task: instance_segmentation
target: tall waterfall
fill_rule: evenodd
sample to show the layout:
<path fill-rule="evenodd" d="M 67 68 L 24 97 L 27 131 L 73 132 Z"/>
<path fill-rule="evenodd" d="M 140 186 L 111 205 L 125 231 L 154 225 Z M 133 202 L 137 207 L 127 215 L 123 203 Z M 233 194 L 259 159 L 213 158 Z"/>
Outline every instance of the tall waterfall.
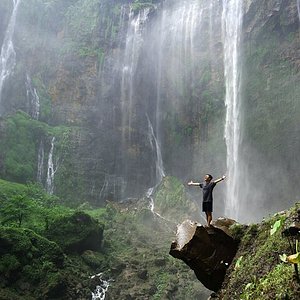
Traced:
<path fill-rule="evenodd" d="M 28 74 L 26 76 L 26 91 L 27 99 L 29 107 L 29 112 L 32 118 L 37 120 L 39 119 L 40 109 L 40 100 L 36 90 L 32 85 L 32 81 Z"/>
<path fill-rule="evenodd" d="M 195 53 L 196 48 L 199 48 L 199 38 L 197 35 L 201 29 L 201 25 L 203 9 L 201 7 L 199 1 L 183 1 L 178 3 L 173 7 L 171 3 L 165 4 L 161 13 L 161 21 L 156 31 L 161 32 L 156 45 L 158 53 L 157 80 L 157 113 L 159 117 L 160 103 L 165 92 L 166 86 L 161 86 L 165 78 L 169 84 L 171 89 L 176 89 L 179 96 L 184 96 L 184 84 L 187 83 L 189 87 L 193 88 L 195 81 L 195 64 L 200 63 L 197 60 Z M 178 99 L 172 99 L 175 108 L 178 104 Z"/>
<path fill-rule="evenodd" d="M 132 119 L 134 117 L 133 113 L 135 90 L 135 77 L 143 41 L 142 33 L 143 29 L 143 25 L 146 21 L 149 13 L 149 9 L 145 9 L 140 11 L 136 17 L 134 11 L 130 9 L 126 42 L 123 65 L 122 68 L 121 91 L 122 124 L 123 136 L 123 144 L 126 144 L 126 140 L 130 141 L 131 137 L 131 133 Z"/>
<path fill-rule="evenodd" d="M 300 23 L 300 0 L 297 0 L 297 7 L 298 11 L 299 21 Z"/>
<path fill-rule="evenodd" d="M 238 218 L 240 202 L 240 187 L 239 183 L 240 169 L 239 163 L 240 129 L 240 100 L 241 95 L 240 91 L 241 79 L 240 48 L 240 43 L 242 23 L 242 0 L 224 0 L 223 5 L 223 28 L 224 50 L 224 65 L 226 92 L 226 97 L 225 99 L 226 109 L 225 137 L 227 149 L 227 173 L 228 177 L 225 210 L 226 216 L 234 218 Z"/>
<path fill-rule="evenodd" d="M 53 194 L 54 190 L 54 177 L 55 173 L 53 159 L 53 155 L 55 138 L 54 136 L 51 141 L 51 147 L 49 152 L 48 161 L 47 175 L 46 184 L 46 189 L 49 194 Z"/>
<path fill-rule="evenodd" d="M 0 65 L 0 106 L 1 104 L 1 99 L 3 87 L 5 81 L 9 76 L 14 68 L 15 65 L 16 53 L 14 49 L 13 41 L 13 37 L 15 28 L 16 18 L 18 9 L 20 1 L 22 0 L 13 0 L 13 9 L 4 38 L 4 39 L 1 50 Z M 1 107 L 0 108 L 0 115 L 2 114 Z"/>

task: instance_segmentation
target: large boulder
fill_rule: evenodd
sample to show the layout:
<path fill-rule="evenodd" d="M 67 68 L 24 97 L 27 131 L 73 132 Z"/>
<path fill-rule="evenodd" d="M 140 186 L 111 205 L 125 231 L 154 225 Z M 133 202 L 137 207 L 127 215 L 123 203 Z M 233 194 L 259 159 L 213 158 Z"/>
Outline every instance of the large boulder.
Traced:
<path fill-rule="evenodd" d="M 103 238 L 103 225 L 98 223 L 97 221 L 87 214 L 83 212 L 76 212 L 70 216 L 65 216 L 57 220 L 51 224 L 47 233 L 47 237 L 55 242 L 60 245 L 63 250 L 67 253 L 77 253 L 82 254 L 86 250 L 90 250 L 97 251 L 101 250 Z"/>
<path fill-rule="evenodd" d="M 192 269 L 193 269 L 198 279 L 202 282 L 204 286 L 213 291 L 217 291 L 220 289 L 225 276 L 226 271 L 233 259 L 237 251 L 238 241 L 233 239 L 231 236 L 221 229 L 215 226 L 205 227 L 198 223 L 187 220 L 180 225 L 178 227 L 176 239 L 171 245 L 170 254 L 174 257 L 182 260 Z M 221 223 L 224 227 L 233 223 L 231 219 L 226 222 L 223 218 Z"/>

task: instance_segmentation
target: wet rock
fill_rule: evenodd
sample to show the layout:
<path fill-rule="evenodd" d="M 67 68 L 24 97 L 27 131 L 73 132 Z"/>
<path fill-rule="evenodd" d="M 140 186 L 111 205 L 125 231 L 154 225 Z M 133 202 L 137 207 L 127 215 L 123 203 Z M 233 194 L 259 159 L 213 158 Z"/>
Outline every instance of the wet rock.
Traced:
<path fill-rule="evenodd" d="M 237 251 L 238 241 L 235 240 L 221 229 L 213 226 L 209 227 L 205 227 L 197 223 L 186 220 L 180 225 L 178 227 L 176 239 L 171 245 L 170 254 L 174 257 L 183 260 L 190 268 L 194 270 L 196 277 L 202 282 L 204 286 L 213 291 L 217 291 L 220 289 L 225 276 L 226 271 Z M 233 222 L 223 220 L 222 223 L 226 228 L 225 223 L 228 225 Z"/>

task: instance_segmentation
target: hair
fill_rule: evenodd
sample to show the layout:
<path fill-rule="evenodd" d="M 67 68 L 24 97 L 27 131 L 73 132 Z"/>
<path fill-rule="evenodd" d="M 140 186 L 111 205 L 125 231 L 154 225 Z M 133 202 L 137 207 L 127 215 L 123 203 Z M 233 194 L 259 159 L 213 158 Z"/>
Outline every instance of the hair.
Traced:
<path fill-rule="evenodd" d="M 210 180 L 214 179 L 212 178 L 214 177 L 210 174 L 206 174 L 208 177 L 209 175 Z"/>

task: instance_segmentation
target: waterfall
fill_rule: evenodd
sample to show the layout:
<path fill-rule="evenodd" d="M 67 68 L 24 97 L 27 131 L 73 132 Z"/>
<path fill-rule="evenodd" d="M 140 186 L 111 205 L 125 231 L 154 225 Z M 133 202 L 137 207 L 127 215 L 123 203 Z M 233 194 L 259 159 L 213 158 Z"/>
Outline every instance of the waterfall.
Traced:
<path fill-rule="evenodd" d="M 161 151 L 159 144 L 154 133 L 153 127 L 149 118 L 147 114 L 148 126 L 148 137 L 152 150 L 156 152 L 156 182 L 159 183 L 160 183 L 163 177 L 165 177 L 164 167 L 163 166 L 163 162 L 162 158 Z"/>
<path fill-rule="evenodd" d="M 154 200 L 152 196 L 157 186 L 158 186 L 165 175 L 160 147 L 158 142 L 154 133 L 153 127 L 149 118 L 147 114 L 148 126 L 148 137 L 152 150 L 156 152 L 156 165 L 155 163 L 156 171 L 156 185 L 153 187 L 149 188 L 146 194 L 146 196 L 150 201 L 150 209 L 154 214 Z"/>
<path fill-rule="evenodd" d="M 228 177 L 225 208 L 225 212 L 228 217 L 237 218 L 239 213 L 240 201 L 240 188 L 239 184 L 240 168 L 239 164 L 240 126 L 240 104 L 241 100 L 240 85 L 241 75 L 240 52 L 240 42 L 242 23 L 242 0 L 223 0 L 223 11 L 222 15 L 223 27 L 224 51 L 224 69 L 226 92 L 225 100 L 226 110 L 225 132 L 225 136 L 227 151 L 227 173 Z"/>
<path fill-rule="evenodd" d="M 42 183 L 43 179 L 43 174 L 44 158 L 44 144 L 42 140 L 41 140 L 38 152 L 38 156 L 37 177 L 37 181 L 40 183 Z"/>
<path fill-rule="evenodd" d="M 106 293 L 109 287 L 109 281 L 104 280 L 103 281 L 102 276 L 103 274 L 101 273 L 91 276 L 91 279 L 93 279 L 97 276 L 100 282 L 98 286 L 97 284 L 95 291 L 93 292 L 92 293 L 92 300 L 104 300 L 106 295 Z"/>
<path fill-rule="evenodd" d="M 26 91 L 27 99 L 29 106 L 29 112 L 32 118 L 37 120 L 39 119 L 40 109 L 40 102 L 39 97 L 35 88 L 32 87 L 32 81 L 28 74 L 26 76 Z"/>
<path fill-rule="evenodd" d="M 122 120 L 122 133 L 123 145 L 128 138 L 129 142 L 131 138 L 131 129 L 132 125 L 133 111 L 135 91 L 135 76 L 138 65 L 138 62 L 143 41 L 142 33 L 143 29 L 143 25 L 146 21 L 149 13 L 149 9 L 145 9 L 140 11 L 137 16 L 134 15 L 134 11 L 131 8 L 129 15 L 129 19 L 126 39 L 126 43 L 123 63 L 122 68 L 121 91 L 121 98 Z"/>
<path fill-rule="evenodd" d="M 51 147 L 49 152 L 48 161 L 47 175 L 46 184 L 46 189 L 49 194 L 52 195 L 54 191 L 54 177 L 55 173 L 53 161 L 53 155 L 55 138 L 54 136 L 51 141 Z"/>
<path fill-rule="evenodd" d="M 300 0 L 297 0 L 297 7 L 298 13 L 299 21 L 300 23 Z"/>
<path fill-rule="evenodd" d="M 200 38 L 196 35 L 201 31 L 201 27 L 203 11 L 199 1 L 180 1 L 173 7 L 171 3 L 166 3 L 162 10 L 160 23 L 155 30 L 154 35 L 160 31 L 159 39 L 157 43 L 158 58 L 157 75 L 157 118 L 159 121 L 160 111 L 160 107 L 163 96 L 166 91 L 166 87 L 161 85 L 166 78 L 169 85 L 168 89 L 176 91 L 177 97 L 172 100 L 172 106 L 177 109 L 180 102 L 178 98 L 184 97 L 185 90 L 184 86 L 193 88 L 195 81 L 195 69 L 199 63 L 199 61 L 195 54 L 195 50 L 201 46 Z M 160 132 L 156 127 L 158 137 Z"/>
<path fill-rule="evenodd" d="M 2 94 L 3 86 L 6 79 L 11 73 L 14 68 L 15 65 L 16 53 L 14 49 L 13 41 L 12 41 L 14 33 L 16 20 L 17 11 L 18 11 L 19 4 L 21 0 L 13 0 L 13 11 L 9 21 L 7 29 L 4 38 L 3 44 L 1 49 L 0 66 L 0 104 L 1 106 L 2 98 L 1 100 Z M 0 115 L 3 113 L 0 109 Z"/>

